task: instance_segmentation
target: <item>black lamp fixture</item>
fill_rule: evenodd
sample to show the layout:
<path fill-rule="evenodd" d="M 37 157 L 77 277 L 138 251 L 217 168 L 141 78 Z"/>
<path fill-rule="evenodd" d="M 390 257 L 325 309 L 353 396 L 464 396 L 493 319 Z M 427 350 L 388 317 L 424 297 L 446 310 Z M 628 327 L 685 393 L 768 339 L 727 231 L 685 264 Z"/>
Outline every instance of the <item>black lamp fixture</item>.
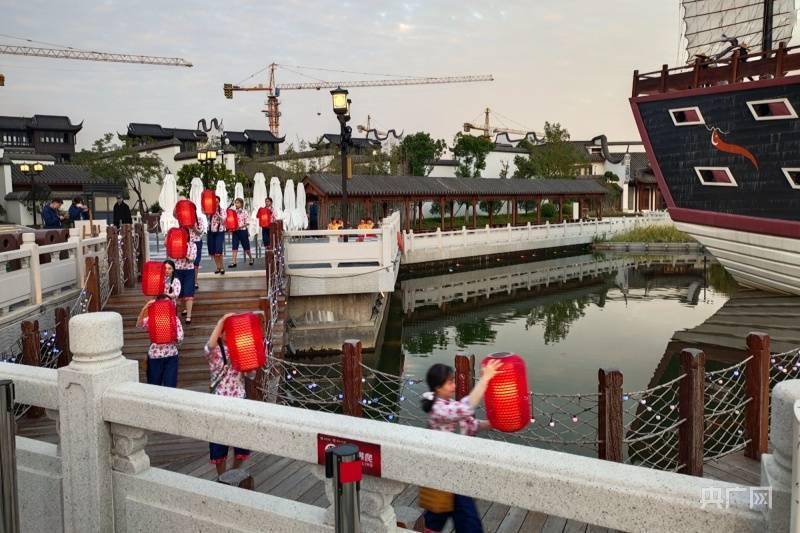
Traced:
<path fill-rule="evenodd" d="M 340 124 L 340 141 L 342 176 L 342 193 L 341 210 L 342 220 L 346 228 L 349 224 L 349 210 L 347 194 L 347 180 L 352 177 L 352 172 L 349 155 L 349 150 L 352 145 L 352 128 L 346 124 L 351 119 L 350 110 L 351 101 L 348 96 L 349 94 L 348 90 L 338 87 L 330 91 L 332 98 L 332 102 L 333 110 Z"/>
<path fill-rule="evenodd" d="M 35 226 L 37 222 L 36 217 L 36 192 L 35 177 L 43 172 L 44 166 L 41 162 L 35 162 L 37 163 L 30 164 L 26 163 L 20 164 L 19 168 L 21 172 L 29 176 L 31 181 L 30 192 L 31 203 L 32 207 L 31 208 L 33 215 L 33 225 Z"/>
<path fill-rule="evenodd" d="M 217 151 L 213 149 L 203 149 L 205 150 L 198 151 L 196 156 L 199 164 L 204 168 L 205 178 L 206 183 L 210 179 L 211 167 L 213 167 L 214 163 L 217 158 Z"/>

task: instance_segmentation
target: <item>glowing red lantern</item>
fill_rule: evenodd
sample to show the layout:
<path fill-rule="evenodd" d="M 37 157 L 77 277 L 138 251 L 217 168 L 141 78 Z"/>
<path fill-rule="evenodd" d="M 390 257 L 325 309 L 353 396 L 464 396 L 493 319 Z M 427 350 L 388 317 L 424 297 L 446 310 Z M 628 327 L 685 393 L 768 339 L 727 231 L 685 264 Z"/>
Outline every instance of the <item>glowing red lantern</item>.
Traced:
<path fill-rule="evenodd" d="M 143 264 L 141 283 L 143 294 L 147 296 L 156 296 L 164 293 L 165 286 L 166 266 L 164 263 L 157 261 L 148 261 Z"/>
<path fill-rule="evenodd" d="M 151 342 L 158 344 L 167 344 L 177 342 L 177 320 L 175 306 L 169 298 L 154 301 L 148 308 L 148 332 Z"/>
<path fill-rule="evenodd" d="M 531 417 L 530 392 L 528 388 L 526 371 L 524 361 L 519 355 L 506 352 L 498 352 L 487 356 L 481 363 L 484 368 L 490 360 L 501 360 L 501 365 L 497 373 L 490 381 L 485 396 L 485 400 L 487 416 L 492 427 L 497 430 L 507 432 L 516 432 L 526 427 L 530 421 Z"/>
<path fill-rule="evenodd" d="M 264 337 L 263 324 L 260 317 L 254 313 L 245 313 L 228 317 L 224 323 L 225 342 L 232 366 L 236 371 L 247 372 L 260 368 L 266 364 L 266 355 Z"/>
<path fill-rule="evenodd" d="M 261 228 L 269 227 L 272 221 L 272 214 L 271 210 L 264 207 L 260 207 L 257 213 L 257 217 Z"/>
<path fill-rule="evenodd" d="M 184 228 L 171 228 L 167 233 L 165 244 L 166 252 L 168 256 L 174 259 L 181 259 L 185 258 L 188 252 L 189 236 L 189 232 Z"/>
<path fill-rule="evenodd" d="M 217 211 L 218 203 L 215 191 L 207 189 L 202 191 L 201 198 L 201 208 L 203 213 L 207 215 L 212 215 Z"/>
<path fill-rule="evenodd" d="M 229 208 L 226 213 L 225 224 L 227 231 L 235 231 L 239 228 L 238 216 L 235 210 Z"/>
<path fill-rule="evenodd" d="M 177 202 L 174 211 L 174 215 L 181 227 L 194 227 L 197 222 L 197 213 L 195 204 L 189 200 L 184 199 Z"/>

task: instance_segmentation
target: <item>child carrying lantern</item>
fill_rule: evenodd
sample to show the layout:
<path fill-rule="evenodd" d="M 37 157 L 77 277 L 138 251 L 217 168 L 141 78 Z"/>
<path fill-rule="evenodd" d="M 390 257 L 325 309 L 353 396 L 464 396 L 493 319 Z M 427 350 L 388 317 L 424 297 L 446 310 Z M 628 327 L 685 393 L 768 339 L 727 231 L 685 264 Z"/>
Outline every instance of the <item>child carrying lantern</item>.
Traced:
<path fill-rule="evenodd" d="M 268 196 L 265 200 L 265 206 L 259 208 L 257 214 L 258 221 L 262 232 L 262 242 L 265 249 L 269 247 L 270 243 L 270 227 L 273 217 L 272 201 Z"/>
<path fill-rule="evenodd" d="M 238 198 L 234 201 L 236 221 L 235 228 L 228 227 L 228 230 L 232 232 L 232 260 L 228 267 L 233 268 L 237 268 L 237 259 L 239 244 L 243 249 L 243 255 L 247 256 L 249 260 L 249 265 L 253 266 L 254 260 L 250 248 L 250 240 L 248 230 L 250 220 L 248 211 L 244 207 L 244 202 L 242 198 Z"/>
<path fill-rule="evenodd" d="M 218 321 L 205 347 L 205 354 L 208 361 L 210 374 L 210 390 L 211 394 L 236 398 L 246 398 L 245 376 L 252 377 L 252 373 L 246 373 L 236 369 L 231 356 L 237 354 L 231 354 L 227 344 L 226 322 L 230 317 L 241 316 L 234 313 L 228 313 Z M 209 443 L 210 462 L 214 464 L 219 475 L 221 475 L 226 471 L 229 446 L 224 444 Z M 233 469 L 239 468 L 250 455 L 250 450 L 234 447 L 234 456 Z M 258 340 L 262 345 L 261 353 L 263 359 L 263 336 Z M 259 329 L 264 327 L 259 324 Z"/>
<path fill-rule="evenodd" d="M 174 276 L 180 281 L 180 292 L 178 296 L 178 303 L 182 302 L 184 306 L 182 313 L 188 326 L 192 321 L 192 312 L 195 289 L 195 278 L 196 274 L 194 262 L 197 252 L 197 247 L 191 236 L 190 232 L 185 228 L 173 228 L 168 231 L 165 246 L 168 254 L 175 262 Z"/>
<path fill-rule="evenodd" d="M 136 322 L 137 327 L 147 330 L 152 341 L 148 350 L 146 375 L 148 384 L 177 388 L 179 344 L 184 340 L 184 332 L 175 312 L 175 307 L 168 295 L 163 294 L 147 302 L 140 312 Z"/>
<path fill-rule="evenodd" d="M 480 403 L 492 379 L 498 372 L 502 363 L 496 360 L 491 360 L 482 369 L 481 378 L 469 395 L 461 399 L 454 399 L 456 389 L 454 368 L 442 364 L 435 364 L 427 371 L 426 380 L 430 391 L 423 394 L 422 408 L 428 415 L 427 425 L 431 429 L 450 432 L 458 432 L 465 435 L 473 435 L 480 430 L 489 428 L 488 422 L 474 418 L 475 409 Z M 420 505 L 427 510 L 424 516 L 426 530 L 441 531 L 449 518 L 453 518 L 456 532 L 482 532 L 482 526 L 474 500 L 469 497 L 421 487 L 420 492 Z"/>
<path fill-rule="evenodd" d="M 175 261 L 168 259 L 164 261 L 164 288 L 163 293 L 167 295 L 177 307 L 177 300 L 181 291 L 181 283 L 175 276 Z"/>
<path fill-rule="evenodd" d="M 215 196 L 215 202 L 208 202 L 204 209 L 211 211 L 208 231 L 207 235 L 208 253 L 213 258 L 216 268 L 214 274 L 225 275 L 223 260 L 225 238 L 225 214 L 221 205 L 219 196 Z"/>

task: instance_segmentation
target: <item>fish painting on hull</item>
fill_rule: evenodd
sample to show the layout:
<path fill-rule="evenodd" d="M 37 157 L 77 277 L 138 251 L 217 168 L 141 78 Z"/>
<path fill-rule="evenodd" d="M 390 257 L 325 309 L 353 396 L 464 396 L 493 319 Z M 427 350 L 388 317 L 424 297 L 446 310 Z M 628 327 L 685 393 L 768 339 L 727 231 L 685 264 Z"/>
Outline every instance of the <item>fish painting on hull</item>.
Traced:
<path fill-rule="evenodd" d="M 758 162 L 755 156 L 747 149 L 739 145 L 728 143 L 721 137 L 719 129 L 715 127 L 711 129 L 711 144 L 720 151 L 743 156 L 751 162 L 758 171 Z"/>

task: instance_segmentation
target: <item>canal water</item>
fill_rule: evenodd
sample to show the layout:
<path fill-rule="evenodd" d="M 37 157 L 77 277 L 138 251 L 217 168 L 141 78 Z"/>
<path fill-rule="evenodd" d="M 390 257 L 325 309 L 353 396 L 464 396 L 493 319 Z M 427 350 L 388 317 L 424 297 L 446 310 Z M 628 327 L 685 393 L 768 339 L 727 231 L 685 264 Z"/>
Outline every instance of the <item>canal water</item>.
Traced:
<path fill-rule="evenodd" d="M 506 351 L 520 354 L 526 362 L 530 389 L 538 393 L 596 393 L 599 368 L 612 368 L 622 370 L 625 390 L 642 390 L 678 371 L 669 348 L 676 333 L 698 327 L 722 307 L 736 290 L 734 282 L 711 257 L 700 254 L 659 255 L 637 254 L 584 254 L 470 270 L 454 265 L 441 271 L 400 281 L 392 303 L 380 364 L 383 369 L 422 381 L 426 371 L 433 363 L 453 364 L 455 353 L 474 354 L 479 362 L 487 353 Z M 671 366 L 671 372 L 655 374 L 660 367 Z M 426 391 L 425 383 L 416 383 L 413 388 Z"/>

